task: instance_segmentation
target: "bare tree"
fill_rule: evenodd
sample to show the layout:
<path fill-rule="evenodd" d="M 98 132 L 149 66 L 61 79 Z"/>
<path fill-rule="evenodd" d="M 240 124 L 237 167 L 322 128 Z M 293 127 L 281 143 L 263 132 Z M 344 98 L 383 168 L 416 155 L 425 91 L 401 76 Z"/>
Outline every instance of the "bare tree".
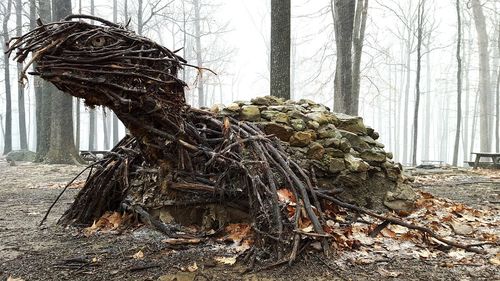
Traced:
<path fill-rule="evenodd" d="M 461 52 L 462 36 L 461 15 L 460 4 L 460 0 L 456 0 L 457 24 L 457 45 L 456 49 L 457 69 L 457 120 L 455 140 L 453 158 L 453 165 L 457 167 L 458 161 L 458 155 L 460 139 L 461 123 L 462 115 L 461 111 L 462 111 L 461 101 L 462 91 L 462 67 Z"/>
<path fill-rule="evenodd" d="M 52 95 L 53 97 L 51 107 L 52 111 L 51 126 L 51 132 L 49 150 L 47 153 L 46 162 L 54 164 L 57 163 L 74 164 L 79 160 L 79 156 L 74 144 L 72 112 L 72 97 L 59 91 L 55 91 Z M 71 14 L 71 0 L 52 0 L 53 16 L 55 20 L 59 20 L 70 14 Z"/>
<path fill-rule="evenodd" d="M 90 108 L 89 109 L 89 121 L 88 142 L 88 151 L 92 151 L 97 149 L 97 133 L 96 108 L 92 107 Z M 95 14 L 95 5 L 94 0 L 90 0 L 90 13 L 93 17 Z M 93 23 L 93 21 L 90 22 Z"/>
<path fill-rule="evenodd" d="M 196 44 L 196 59 L 198 67 L 203 67 L 202 53 L 201 42 L 201 27 L 200 9 L 201 9 L 199 0 L 193 0 L 193 4 L 195 16 L 194 22 L 195 32 L 194 37 Z M 197 85 L 198 95 L 198 104 L 200 107 L 206 105 L 204 90 L 203 70 L 198 72 L 199 75 Z"/>
<path fill-rule="evenodd" d="M 4 53 L 4 79 L 6 99 L 5 125 L 4 144 L 4 149 L 3 153 L 6 154 L 12 150 L 12 98 L 10 80 L 10 66 L 9 59 L 6 53 Z M 8 23 L 10 16 L 12 8 L 12 0 L 7 0 L 7 3 L 0 3 L 2 10 L 3 19 L 2 22 L 2 35 L 4 44 L 4 48 L 6 48 L 9 37 Z"/>
<path fill-rule="evenodd" d="M 118 142 L 118 128 L 119 124 L 118 119 L 115 113 L 113 112 L 111 113 L 112 117 L 112 146 L 116 145 Z M 118 19 L 118 13 L 117 0 L 113 0 L 113 22 L 116 23 L 117 23 Z"/>
<path fill-rule="evenodd" d="M 290 99 L 290 72 L 291 32 L 291 1 L 287 0 L 271 0 L 271 36 L 270 71 L 270 91 L 271 95 L 288 99 Z"/>
<path fill-rule="evenodd" d="M 500 152 L 500 63 L 499 64 L 497 73 L 496 90 L 496 112 L 495 125 L 496 129 L 495 131 L 496 147 L 496 152 Z M 498 53 L 500 56 L 500 26 L 498 29 L 498 41 L 497 43 Z M 500 58 L 497 60 L 500 62 Z"/>
<path fill-rule="evenodd" d="M 37 153 L 35 159 L 36 162 L 40 162 L 44 161 L 49 150 L 51 135 L 52 112 L 51 108 L 52 100 L 52 92 L 56 91 L 56 89 L 52 84 L 37 77 L 34 84 L 39 85 L 41 92 L 37 101 L 36 109 L 38 118 L 37 123 L 40 128 L 39 134 L 37 136 Z M 39 14 L 41 22 L 49 22 L 52 20 L 51 7 L 51 2 L 46 0 L 38 0 L 39 6 Z"/>
<path fill-rule="evenodd" d="M 39 139 L 42 134 L 43 129 L 41 120 L 42 120 L 41 110 L 42 98 L 42 80 L 38 76 L 34 76 L 33 80 L 35 97 L 35 104 L 36 136 L 36 150 L 39 151 L 39 143 L 40 143 Z M 36 29 L 37 9 L 36 0 L 30 0 L 29 4 L 29 8 L 30 14 L 29 13 L 30 30 Z M 34 63 L 32 68 L 36 68 L 36 63 Z"/>
<path fill-rule="evenodd" d="M 24 97 L 24 88 L 20 78 L 23 67 L 23 63 L 17 63 L 18 81 L 19 84 L 17 88 L 18 96 L 18 120 L 20 139 L 20 148 L 24 150 L 28 148 L 27 140 L 26 121 L 26 117 Z M 22 31 L 22 0 L 16 0 L 15 3 L 16 25 L 16 36 L 21 36 L 23 32 Z"/>
<path fill-rule="evenodd" d="M 412 149 L 413 147 L 412 156 L 412 165 L 416 166 L 417 160 L 416 160 L 418 144 L 418 126 L 419 114 L 420 92 L 421 64 L 422 53 L 421 50 L 422 49 L 423 33 L 425 17 L 425 0 L 419 0 L 418 4 L 417 26 L 417 60 L 416 83 L 416 92 L 414 112 L 413 123 L 413 142 Z"/>
<path fill-rule="evenodd" d="M 353 31 L 353 55 L 352 78 L 352 89 L 353 115 L 358 115 L 359 102 L 360 80 L 361 71 L 360 71 L 362 51 L 363 50 L 364 36 L 366 27 L 366 23 L 368 14 L 368 0 L 357 0 Z"/>
<path fill-rule="evenodd" d="M 337 58 L 335 79 L 334 100 L 334 111 L 349 114 L 357 115 L 357 109 L 354 108 L 355 103 L 353 99 L 352 92 L 352 41 L 355 10 L 355 1 L 333 0 L 330 2 L 334 12 L 335 38 L 337 53 Z"/>
<path fill-rule="evenodd" d="M 482 6 L 479 0 L 471 0 L 471 5 L 476 29 L 478 37 L 479 59 L 479 104 L 480 110 L 479 108 L 480 115 L 479 120 L 480 126 L 480 147 L 481 151 L 490 151 L 491 147 L 491 135 L 488 115 L 491 113 L 489 111 L 492 93 L 491 90 L 491 86 L 488 44 L 488 35 L 486 29 L 486 24 Z"/>

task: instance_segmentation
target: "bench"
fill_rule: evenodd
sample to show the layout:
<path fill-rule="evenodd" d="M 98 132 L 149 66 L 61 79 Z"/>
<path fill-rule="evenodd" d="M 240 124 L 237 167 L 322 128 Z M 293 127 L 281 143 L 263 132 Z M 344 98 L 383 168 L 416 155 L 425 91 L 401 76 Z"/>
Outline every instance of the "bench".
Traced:
<path fill-rule="evenodd" d="M 487 158 L 491 158 L 494 165 L 496 165 L 500 164 L 500 153 L 480 152 L 473 152 L 470 154 L 475 155 L 475 159 L 473 167 L 473 169 L 477 169 L 479 165 L 480 161 L 480 160 L 482 157 Z"/>

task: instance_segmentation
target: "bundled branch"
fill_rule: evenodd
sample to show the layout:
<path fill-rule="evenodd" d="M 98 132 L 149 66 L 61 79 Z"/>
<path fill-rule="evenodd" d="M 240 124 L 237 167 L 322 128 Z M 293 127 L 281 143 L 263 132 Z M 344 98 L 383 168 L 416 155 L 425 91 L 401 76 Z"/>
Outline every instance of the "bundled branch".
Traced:
<path fill-rule="evenodd" d="M 99 18 L 81 15 L 72 15 L 59 22 L 45 24 L 40 22 L 38 28 L 10 42 L 9 52 L 14 52 L 16 61 L 25 61 L 31 52 L 32 57 L 25 67 L 25 72 L 34 61 L 38 64 L 32 73 L 52 83 L 59 89 L 73 96 L 84 99 L 87 106 L 104 106 L 112 109 L 130 132 L 94 170 L 71 207 L 59 221 L 63 224 L 89 224 L 105 212 L 123 207 L 137 212 L 171 236 L 171 230 L 148 213 L 148 206 L 177 205 L 213 203 L 224 204 L 233 203 L 249 215 L 254 231 L 254 246 L 250 260 L 276 258 L 281 261 L 294 261 L 307 238 L 321 241 L 324 251 L 328 253 L 330 236 L 325 230 L 327 217 L 323 209 L 325 202 L 332 202 L 344 208 L 409 227 L 404 222 L 379 215 L 366 209 L 345 203 L 317 188 L 313 171 L 302 168 L 286 153 L 278 138 L 264 134 L 256 125 L 227 117 L 223 118 L 209 112 L 189 107 L 185 102 L 184 91 L 185 83 L 177 78 L 178 70 L 187 65 L 185 60 L 169 50 L 120 26 Z M 278 196 L 278 189 L 285 187 L 291 191 L 296 199 L 295 209 L 292 216 Z M 305 234 L 299 226 L 299 221 L 305 218 L 310 221 L 313 230 Z M 470 250 L 477 250 L 466 245 L 454 244 L 440 238 L 431 231 L 415 228 L 429 233 L 443 242 Z M 99 21 L 104 25 L 95 25 L 79 20 L 87 18 Z"/>

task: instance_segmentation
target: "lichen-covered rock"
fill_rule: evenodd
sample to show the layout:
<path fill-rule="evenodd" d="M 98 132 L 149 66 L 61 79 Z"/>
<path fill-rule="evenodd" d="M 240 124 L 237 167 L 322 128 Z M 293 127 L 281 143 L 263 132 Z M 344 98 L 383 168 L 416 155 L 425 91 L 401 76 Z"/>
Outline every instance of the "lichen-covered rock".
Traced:
<path fill-rule="evenodd" d="M 300 131 L 295 133 L 290 137 L 289 142 L 291 146 L 304 147 L 310 144 L 313 140 L 313 133 L 309 131 Z"/>
<path fill-rule="evenodd" d="M 260 111 L 258 106 L 253 105 L 245 105 L 244 107 L 243 105 L 240 115 L 241 120 L 252 121 L 260 121 L 261 117 Z"/>
<path fill-rule="evenodd" d="M 285 101 L 279 98 L 267 96 L 253 99 L 249 102 L 240 101 L 232 103 L 225 107 L 217 106 L 216 112 L 221 115 L 230 115 L 239 119 L 255 122 L 266 134 L 275 136 L 280 139 L 290 155 L 298 164 L 307 169 L 314 167 L 319 188 L 343 188 L 344 192 L 338 195 L 343 199 L 370 208 L 381 210 L 387 208 L 398 211 L 403 211 L 411 209 L 416 199 L 416 194 L 409 185 L 405 184 L 408 180 L 403 174 L 401 165 L 392 161 L 392 153 L 384 151 L 384 145 L 377 141 L 379 135 L 373 128 L 365 126 L 361 117 L 330 112 L 329 108 L 310 100 L 303 99 L 296 102 L 289 100 Z"/>
<path fill-rule="evenodd" d="M 358 134 L 367 134 L 367 130 L 363 123 L 363 119 L 361 117 L 348 115 L 339 113 L 340 114 L 336 114 L 338 121 L 336 125 L 338 128 Z"/>
<path fill-rule="evenodd" d="M 269 123 L 264 124 L 264 132 L 269 135 L 273 135 L 277 136 L 280 140 L 285 141 L 289 141 L 290 137 L 293 135 L 294 131 L 292 127 L 282 124 L 280 124 L 272 122 L 267 122 Z"/>
<path fill-rule="evenodd" d="M 302 131 L 306 129 L 308 127 L 303 119 L 293 119 L 290 121 L 290 125 L 297 131 Z"/>
<path fill-rule="evenodd" d="M 309 146 L 307 153 L 308 158 L 318 160 L 322 159 L 325 153 L 325 150 L 323 146 L 317 142 L 312 142 Z"/>
<path fill-rule="evenodd" d="M 9 152 L 6 157 L 6 160 L 10 162 L 13 161 L 24 161 L 33 162 L 35 159 L 36 153 L 28 150 L 15 150 Z"/>

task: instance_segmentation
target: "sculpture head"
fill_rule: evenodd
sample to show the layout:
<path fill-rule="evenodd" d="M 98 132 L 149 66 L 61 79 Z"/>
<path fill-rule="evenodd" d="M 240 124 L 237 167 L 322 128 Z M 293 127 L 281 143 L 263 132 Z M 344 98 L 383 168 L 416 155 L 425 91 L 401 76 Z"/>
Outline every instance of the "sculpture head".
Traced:
<path fill-rule="evenodd" d="M 144 37 L 138 35 L 124 27 L 99 18 L 83 15 L 71 15 L 59 22 L 44 24 L 38 21 L 38 27 L 26 34 L 11 41 L 8 52 L 16 51 L 15 59 L 19 62 L 23 62 L 31 52 L 33 57 L 25 66 L 23 75 L 30 65 L 35 63 L 35 68 L 31 73 L 51 82 L 61 90 L 77 97 L 84 98 L 87 105 L 104 105 L 112 107 L 112 103 L 122 100 L 129 99 L 131 95 L 145 95 L 149 93 L 160 93 L 174 99 L 184 99 L 183 90 L 185 83 L 176 77 L 185 60 L 166 48 Z M 99 21 L 101 25 L 96 25 L 80 20 L 89 19 Z"/>

